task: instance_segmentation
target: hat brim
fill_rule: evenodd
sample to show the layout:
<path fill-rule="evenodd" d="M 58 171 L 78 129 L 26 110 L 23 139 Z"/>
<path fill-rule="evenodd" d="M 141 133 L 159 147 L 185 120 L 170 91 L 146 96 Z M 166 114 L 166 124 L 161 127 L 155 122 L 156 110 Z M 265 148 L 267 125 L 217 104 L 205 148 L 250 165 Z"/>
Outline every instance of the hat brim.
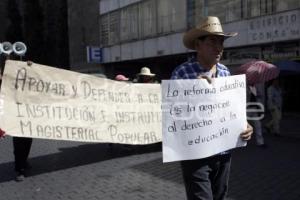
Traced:
<path fill-rule="evenodd" d="M 151 76 L 151 77 L 155 76 L 155 74 L 151 74 L 153 73 L 149 74 L 139 73 L 138 76 Z"/>
<path fill-rule="evenodd" d="M 196 29 L 198 28 L 193 28 L 184 34 L 183 39 L 183 43 L 186 48 L 190 49 L 195 50 L 195 39 L 200 38 L 198 37 L 213 35 L 224 36 L 224 40 L 225 39 L 238 35 L 238 33 L 236 32 L 227 33 L 219 32 L 209 32 L 202 30 Z"/>

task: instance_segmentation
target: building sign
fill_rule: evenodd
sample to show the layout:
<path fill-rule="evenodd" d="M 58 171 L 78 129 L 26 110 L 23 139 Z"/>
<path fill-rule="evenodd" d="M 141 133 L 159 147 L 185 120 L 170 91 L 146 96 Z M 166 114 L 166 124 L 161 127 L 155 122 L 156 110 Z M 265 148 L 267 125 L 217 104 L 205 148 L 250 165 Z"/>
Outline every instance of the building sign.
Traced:
<path fill-rule="evenodd" d="M 248 27 L 248 41 L 250 44 L 257 43 L 272 42 L 296 39 L 300 38 L 300 25 L 299 27 L 300 19 L 300 10 L 294 10 L 296 11 L 287 12 L 274 15 L 256 18 L 252 20 L 249 20 Z"/>
<path fill-rule="evenodd" d="M 87 62 L 90 63 L 102 63 L 103 59 L 102 58 L 102 48 L 98 47 L 87 46 Z"/>

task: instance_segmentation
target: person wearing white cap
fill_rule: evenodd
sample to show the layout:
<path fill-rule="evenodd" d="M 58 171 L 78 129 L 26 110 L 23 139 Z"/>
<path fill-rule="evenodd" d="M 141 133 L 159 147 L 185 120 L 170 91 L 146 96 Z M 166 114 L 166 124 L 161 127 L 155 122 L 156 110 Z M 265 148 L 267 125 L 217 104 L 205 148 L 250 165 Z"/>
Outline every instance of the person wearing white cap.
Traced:
<path fill-rule="evenodd" d="M 150 69 L 147 67 L 142 67 L 140 71 L 141 72 L 137 74 L 138 80 L 136 80 L 140 83 L 153 83 L 155 82 L 154 77 L 157 75 L 152 73 L 151 73 Z"/>
<path fill-rule="evenodd" d="M 171 79 L 194 79 L 203 78 L 210 82 L 212 78 L 222 77 L 231 75 L 226 66 L 219 63 L 223 52 L 223 44 L 224 40 L 237 35 L 237 33 L 224 33 L 219 18 L 212 16 L 207 16 L 194 28 L 186 32 L 183 37 L 183 43 L 187 49 L 197 50 L 197 57 L 191 59 L 177 67 L 172 73 Z M 222 153 L 203 159 L 189 160 L 181 161 L 181 166 L 188 200 L 202 199 L 209 200 L 225 200 L 227 193 L 231 158 L 231 154 L 228 152 L 222 152 Z M 253 128 L 248 124 L 247 129 L 240 135 L 243 140 L 249 140 L 253 132 Z"/>

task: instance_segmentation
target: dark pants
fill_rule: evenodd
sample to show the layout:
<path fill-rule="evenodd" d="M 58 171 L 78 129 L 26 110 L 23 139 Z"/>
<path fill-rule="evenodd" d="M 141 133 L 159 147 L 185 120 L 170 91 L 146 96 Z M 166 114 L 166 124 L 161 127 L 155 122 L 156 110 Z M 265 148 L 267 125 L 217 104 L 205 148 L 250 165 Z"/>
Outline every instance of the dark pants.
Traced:
<path fill-rule="evenodd" d="M 231 160 L 231 154 L 225 154 L 223 155 L 218 155 L 211 157 L 202 159 L 194 160 L 182 161 L 181 164 L 186 191 L 188 200 L 224 200 L 227 194 L 229 177 Z"/>
<path fill-rule="evenodd" d="M 32 142 L 32 138 L 14 137 L 13 138 L 13 142 L 15 161 L 15 171 L 19 172 L 23 172 L 27 166 L 27 160 L 30 150 Z"/>

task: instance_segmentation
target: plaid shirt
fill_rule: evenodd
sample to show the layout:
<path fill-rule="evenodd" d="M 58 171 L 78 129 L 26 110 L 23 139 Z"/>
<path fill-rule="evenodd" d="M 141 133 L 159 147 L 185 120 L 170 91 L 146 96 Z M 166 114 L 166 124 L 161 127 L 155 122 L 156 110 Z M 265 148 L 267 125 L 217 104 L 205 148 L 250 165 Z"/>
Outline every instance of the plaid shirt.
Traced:
<path fill-rule="evenodd" d="M 172 74 L 171 79 L 197 79 L 198 76 L 204 73 L 208 72 L 208 70 L 203 68 L 195 58 L 191 58 L 190 60 L 182 64 L 175 69 Z M 231 75 L 230 74 L 230 73 L 226 66 L 223 65 L 219 63 L 217 63 L 217 73 L 216 71 L 217 77 L 222 77 Z"/>
<path fill-rule="evenodd" d="M 198 76 L 204 73 L 208 72 L 208 70 L 203 68 L 195 58 L 191 58 L 190 60 L 178 66 L 172 73 L 171 79 L 197 79 Z M 221 77 L 230 76 L 230 73 L 227 67 L 219 63 L 217 63 L 216 68 L 217 66 L 216 77 Z M 215 155 L 224 155 L 229 153 L 230 152 L 226 151 L 218 154 Z"/>

